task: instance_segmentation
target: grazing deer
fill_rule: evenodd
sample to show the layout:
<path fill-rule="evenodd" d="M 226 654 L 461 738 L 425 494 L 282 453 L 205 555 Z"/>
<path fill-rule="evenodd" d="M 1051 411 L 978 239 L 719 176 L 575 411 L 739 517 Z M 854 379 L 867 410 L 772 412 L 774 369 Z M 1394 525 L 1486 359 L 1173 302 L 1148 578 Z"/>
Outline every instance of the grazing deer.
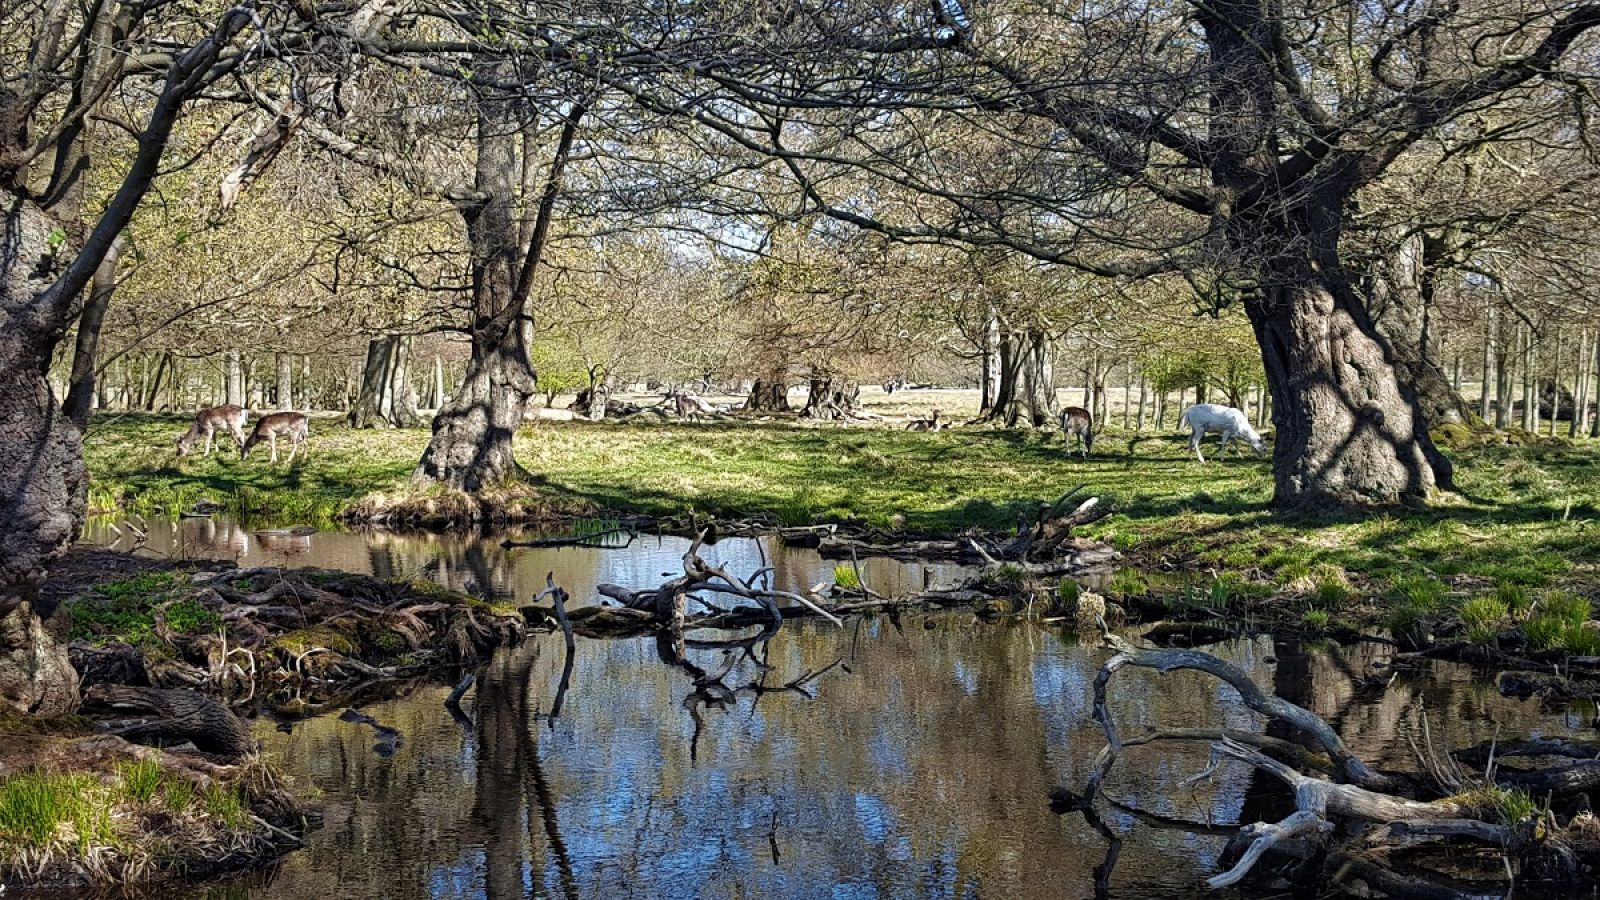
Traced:
<path fill-rule="evenodd" d="M 934 408 L 931 412 L 931 417 L 924 419 L 911 419 L 906 426 L 906 430 L 937 432 L 947 427 L 948 423 L 941 421 L 941 410 Z"/>
<path fill-rule="evenodd" d="M 1063 432 L 1064 442 L 1069 452 L 1074 438 L 1078 443 L 1081 455 L 1084 459 L 1092 450 L 1094 439 L 1093 420 L 1090 411 L 1080 407 L 1067 407 L 1062 410 L 1060 417 L 1060 426 Z"/>
<path fill-rule="evenodd" d="M 238 446 L 243 446 L 245 439 L 243 427 L 248 415 L 247 410 L 237 405 L 221 405 L 199 410 L 187 432 L 177 438 L 176 443 L 177 456 L 181 457 L 189 455 L 195 442 L 204 434 L 204 456 L 208 456 L 212 450 L 215 432 L 220 430 L 230 433 Z"/>
<path fill-rule="evenodd" d="M 1240 409 L 1213 404 L 1196 404 L 1186 410 L 1180 420 L 1180 427 L 1189 427 L 1192 431 L 1189 445 L 1201 463 L 1206 461 L 1199 448 L 1203 437 L 1206 433 L 1221 433 L 1220 459 L 1232 439 L 1238 438 L 1247 443 L 1258 457 L 1265 454 L 1264 440 L 1251 426 L 1245 414 Z"/>
<path fill-rule="evenodd" d="M 291 465 L 299 448 L 308 437 L 308 419 L 304 414 L 290 411 L 267 414 L 258 420 L 249 438 L 243 442 L 240 449 L 241 459 L 246 458 L 252 447 L 264 440 L 269 442 L 271 450 L 271 462 L 276 463 L 278 459 L 276 443 L 278 437 L 283 436 L 291 442 L 291 450 L 288 461 Z"/>
<path fill-rule="evenodd" d="M 707 415 L 713 414 L 717 411 L 703 399 L 693 393 L 679 392 L 673 392 L 669 396 L 672 400 L 675 410 L 680 417 L 690 421 L 702 419 Z"/>

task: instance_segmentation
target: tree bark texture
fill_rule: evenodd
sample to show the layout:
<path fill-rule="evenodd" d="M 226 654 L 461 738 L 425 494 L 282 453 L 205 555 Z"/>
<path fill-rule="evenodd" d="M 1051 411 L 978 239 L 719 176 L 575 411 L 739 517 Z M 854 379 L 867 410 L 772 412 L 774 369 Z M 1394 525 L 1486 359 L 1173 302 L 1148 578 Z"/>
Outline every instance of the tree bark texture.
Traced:
<path fill-rule="evenodd" d="M 1400 379 L 1408 384 L 1417 397 L 1425 423 L 1430 427 L 1440 424 L 1471 421 L 1469 411 L 1440 365 L 1432 321 L 1437 289 L 1437 275 L 1429 261 L 1428 240 L 1420 231 L 1402 239 L 1371 280 L 1368 292 L 1368 312 L 1377 330 L 1387 342 L 1392 352 L 1392 362 Z"/>
<path fill-rule="evenodd" d="M 1020 424 L 1035 427 L 1046 427 L 1053 424 L 1057 413 L 1053 365 L 1054 347 L 1051 335 L 1039 328 L 1002 329 L 999 339 L 1000 371 L 993 404 L 985 420 L 1003 422 L 1008 427 L 1016 427 Z"/>

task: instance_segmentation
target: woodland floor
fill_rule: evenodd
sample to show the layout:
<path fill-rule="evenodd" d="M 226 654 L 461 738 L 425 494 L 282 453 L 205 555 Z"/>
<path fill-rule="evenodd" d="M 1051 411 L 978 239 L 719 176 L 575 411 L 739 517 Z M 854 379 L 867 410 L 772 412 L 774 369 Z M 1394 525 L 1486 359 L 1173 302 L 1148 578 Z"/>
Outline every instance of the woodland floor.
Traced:
<path fill-rule="evenodd" d="M 821 425 L 785 420 L 708 423 L 540 423 L 520 431 L 515 450 L 550 510 L 575 516 L 699 514 L 736 518 L 763 516 L 785 526 L 854 519 L 888 530 L 947 536 L 970 527 L 1007 529 L 1021 510 L 1081 483 L 1119 511 L 1084 531 L 1121 549 L 1142 569 L 1212 570 L 1258 588 L 1287 587 L 1334 592 L 1353 583 L 1367 597 L 1410 598 L 1419 577 L 1472 593 L 1502 586 L 1559 587 L 1591 594 L 1600 577 L 1600 442 L 1549 442 L 1452 450 L 1462 491 L 1431 506 L 1313 519 L 1288 519 L 1269 512 L 1271 481 L 1268 462 L 1248 457 L 1200 464 L 1189 455 L 1182 434 L 1107 430 L 1087 461 L 1064 454 L 1059 433 L 962 428 L 935 433 L 908 432 L 894 420 L 877 427 Z M 92 424 L 86 443 L 92 509 L 116 514 L 173 515 L 205 497 L 237 515 L 275 524 L 328 522 L 347 502 L 401 485 L 429 439 L 428 430 L 351 431 L 331 417 L 314 419 L 307 451 L 291 468 L 258 455 L 242 463 L 233 452 L 177 461 L 171 443 L 184 424 L 170 415 L 105 415 Z M 893 395 L 897 407 L 872 407 L 887 415 L 936 407 L 960 412 L 961 395 L 913 391 Z"/>

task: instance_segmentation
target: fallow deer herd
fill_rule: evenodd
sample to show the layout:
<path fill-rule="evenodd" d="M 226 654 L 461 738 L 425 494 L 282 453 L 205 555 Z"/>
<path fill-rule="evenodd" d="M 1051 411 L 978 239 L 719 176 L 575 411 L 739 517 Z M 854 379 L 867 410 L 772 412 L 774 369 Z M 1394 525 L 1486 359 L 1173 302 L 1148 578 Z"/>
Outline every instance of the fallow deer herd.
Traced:
<path fill-rule="evenodd" d="M 281 437 L 290 442 L 290 451 L 287 463 L 292 464 L 299 449 L 309 435 L 309 421 L 307 415 L 292 411 L 275 412 L 261 417 L 248 437 L 243 432 L 249 414 L 247 410 L 237 405 L 226 404 L 199 410 L 187 432 L 176 439 L 177 456 L 182 457 L 190 454 L 196 442 L 204 437 L 204 456 L 210 456 L 216 432 L 223 431 L 233 437 L 242 459 L 246 458 L 253 447 L 264 441 L 270 445 L 272 463 L 278 462 L 277 439 Z"/>

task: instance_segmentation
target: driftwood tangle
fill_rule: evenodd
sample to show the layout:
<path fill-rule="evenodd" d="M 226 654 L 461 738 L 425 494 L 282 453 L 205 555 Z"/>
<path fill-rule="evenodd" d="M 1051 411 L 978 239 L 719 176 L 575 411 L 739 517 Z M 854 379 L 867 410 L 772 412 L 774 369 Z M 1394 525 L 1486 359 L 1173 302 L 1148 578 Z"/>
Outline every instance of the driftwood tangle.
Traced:
<path fill-rule="evenodd" d="M 1558 829 L 1553 809 L 1542 811 L 1533 820 L 1500 821 L 1494 799 L 1497 785 L 1522 787 L 1548 802 L 1600 787 L 1600 748 L 1547 739 L 1508 742 L 1507 755 L 1522 757 L 1565 757 L 1572 761 L 1547 769 L 1495 770 L 1495 746 L 1464 749 L 1455 759 L 1484 762 L 1490 774 L 1475 780 L 1456 765 L 1446 778 L 1423 750 L 1418 751 L 1435 784 L 1379 773 L 1350 751 L 1336 731 L 1312 712 L 1262 691 L 1241 669 L 1200 651 L 1138 649 L 1109 634 L 1106 643 L 1114 652 L 1095 678 L 1093 716 L 1105 732 L 1107 742 L 1092 766 L 1083 793 L 1064 804 L 1097 822 L 1093 810 L 1102 782 L 1125 748 L 1163 740 L 1211 740 L 1210 764 L 1186 784 L 1209 778 L 1224 759 L 1243 763 L 1283 783 L 1294 796 L 1294 811 L 1279 821 L 1244 824 L 1230 844 L 1231 867 L 1207 880 L 1214 889 L 1237 884 L 1270 854 L 1294 859 L 1291 868 L 1307 887 L 1360 884 L 1363 896 L 1468 897 L 1441 872 L 1477 852 L 1503 858 L 1504 872 L 1531 872 L 1566 882 L 1581 871 L 1574 845 L 1585 842 L 1593 853 L 1594 829 L 1584 801 L 1566 829 Z M 1147 668 L 1163 674 L 1186 669 L 1207 674 L 1231 686 L 1251 710 L 1294 730 L 1308 747 L 1279 738 L 1221 729 L 1190 728 L 1153 731 L 1125 741 L 1111 717 L 1107 696 L 1115 674 L 1129 667 Z M 1401 870 L 1414 854 L 1433 854 L 1416 874 Z M 1470 883 L 1473 894 L 1502 892 L 1504 884 Z M 1431 794 L 1431 800 L 1406 794 Z"/>

